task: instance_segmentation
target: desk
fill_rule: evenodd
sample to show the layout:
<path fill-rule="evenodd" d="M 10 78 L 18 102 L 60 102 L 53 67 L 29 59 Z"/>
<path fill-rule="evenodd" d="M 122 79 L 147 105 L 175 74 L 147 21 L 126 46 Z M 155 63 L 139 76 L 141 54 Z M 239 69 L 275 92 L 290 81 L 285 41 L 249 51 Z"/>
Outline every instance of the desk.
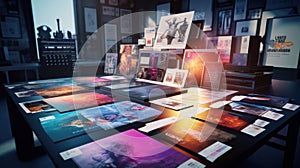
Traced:
<path fill-rule="evenodd" d="M 17 153 L 20 159 L 26 159 L 32 157 L 34 154 L 35 149 L 33 140 L 32 131 L 34 131 L 41 143 L 43 147 L 57 167 L 77 167 L 75 163 L 70 159 L 65 162 L 59 154 L 59 153 L 93 141 L 91 137 L 86 134 L 54 143 L 50 139 L 41 126 L 39 118 L 50 114 L 47 113 L 26 114 L 18 104 L 20 102 L 26 101 L 29 99 L 20 99 L 16 97 L 12 91 L 6 88 L 8 95 L 7 99 L 11 123 L 12 132 L 15 138 Z M 292 167 L 295 155 L 300 119 L 300 111 L 299 108 L 296 112 L 286 111 L 281 111 L 285 116 L 277 121 L 271 122 L 263 133 L 255 137 L 250 136 L 242 133 L 234 132 L 238 137 L 233 141 L 228 144 L 233 147 L 230 151 L 212 163 L 203 158 L 194 155 L 177 147 L 173 147 L 177 150 L 193 158 L 206 165 L 206 167 L 232 167 L 248 157 L 262 146 L 267 143 L 270 138 L 286 126 L 288 126 L 288 131 L 284 157 L 284 167 Z M 115 132 L 107 132 L 94 132 L 90 134 L 93 137 L 103 138 L 116 133 Z M 167 109 L 164 109 L 164 114 L 159 118 L 162 118 L 176 115 L 178 112 Z M 136 129 L 142 125 L 133 125 L 132 128 Z M 55 111 L 51 114 L 59 114 L 59 112 Z M 38 98 L 30 98 L 30 100 Z"/>
<path fill-rule="evenodd" d="M 8 85 L 10 82 L 9 71 L 24 71 L 25 80 L 27 81 L 28 79 L 27 70 L 34 70 L 36 75 L 36 79 L 39 79 L 39 75 L 38 71 L 39 65 L 38 63 L 28 63 L 24 64 L 8 66 L 4 66 L 0 67 L 0 71 L 4 72 L 6 76 L 6 80 Z"/>

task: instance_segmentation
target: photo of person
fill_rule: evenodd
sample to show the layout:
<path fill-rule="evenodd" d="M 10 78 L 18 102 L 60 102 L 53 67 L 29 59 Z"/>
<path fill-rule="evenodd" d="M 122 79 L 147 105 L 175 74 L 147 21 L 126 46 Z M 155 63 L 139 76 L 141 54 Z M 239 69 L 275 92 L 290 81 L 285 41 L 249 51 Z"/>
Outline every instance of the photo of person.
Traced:
<path fill-rule="evenodd" d="M 174 48 L 181 49 L 185 48 L 187 41 L 192 22 L 193 17 L 195 12 L 191 11 L 193 12 L 189 12 L 171 15 L 161 17 L 160 23 L 158 29 L 156 38 L 154 46 L 154 48 L 159 48 L 170 49 Z"/>
<path fill-rule="evenodd" d="M 174 80 L 174 84 L 178 85 L 182 85 L 183 80 L 184 76 L 184 72 L 176 72 Z"/>
<path fill-rule="evenodd" d="M 137 70 L 136 70 L 138 62 L 138 56 L 137 58 L 138 52 L 137 45 L 127 44 L 123 44 L 125 45 L 120 45 L 120 55 L 121 53 L 120 62 L 118 68 L 120 75 L 126 76 L 129 77 L 133 77 L 135 74 Z"/>
<path fill-rule="evenodd" d="M 171 83 L 173 79 L 173 74 L 171 73 L 167 73 L 166 76 L 167 76 L 165 80 L 165 82 L 170 82 Z"/>

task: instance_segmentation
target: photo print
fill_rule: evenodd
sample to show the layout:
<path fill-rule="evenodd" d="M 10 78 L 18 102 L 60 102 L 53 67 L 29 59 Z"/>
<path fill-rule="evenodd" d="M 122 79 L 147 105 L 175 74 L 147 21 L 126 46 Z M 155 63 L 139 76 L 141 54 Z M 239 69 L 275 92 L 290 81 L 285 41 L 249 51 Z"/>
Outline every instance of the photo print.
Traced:
<path fill-rule="evenodd" d="M 161 17 L 160 23 L 158 29 L 156 39 L 154 44 L 154 48 L 167 49 L 184 49 L 186 46 L 187 41 L 193 18 L 194 12 L 185 12 L 187 13 L 183 13 L 166 16 Z"/>

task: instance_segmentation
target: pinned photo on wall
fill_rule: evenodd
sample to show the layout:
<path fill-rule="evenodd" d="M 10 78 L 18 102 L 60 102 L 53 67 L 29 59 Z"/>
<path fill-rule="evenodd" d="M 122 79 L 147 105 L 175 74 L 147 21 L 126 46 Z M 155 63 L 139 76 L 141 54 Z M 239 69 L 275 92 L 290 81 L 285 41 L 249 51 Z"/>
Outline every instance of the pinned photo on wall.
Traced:
<path fill-rule="evenodd" d="M 160 23 L 158 28 L 157 33 L 156 39 L 154 44 L 154 48 L 163 49 L 185 49 L 190 30 L 194 13 L 194 11 L 191 12 L 189 12 L 177 14 L 166 16 L 161 17 Z"/>

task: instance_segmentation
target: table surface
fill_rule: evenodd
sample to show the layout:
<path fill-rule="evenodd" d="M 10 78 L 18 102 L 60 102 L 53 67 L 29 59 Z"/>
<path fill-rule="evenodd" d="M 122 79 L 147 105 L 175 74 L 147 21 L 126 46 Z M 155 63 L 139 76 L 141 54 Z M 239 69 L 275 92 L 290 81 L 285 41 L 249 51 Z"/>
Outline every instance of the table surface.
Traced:
<path fill-rule="evenodd" d="M 101 130 L 69 139 L 54 143 L 48 136 L 43 129 L 38 118 L 51 115 L 60 114 L 58 111 L 44 113 L 26 114 L 23 110 L 18 104 L 18 103 L 31 100 L 40 99 L 43 97 L 37 96 L 26 98 L 17 98 L 14 93 L 14 92 L 6 88 L 8 94 L 8 98 L 11 103 L 9 107 L 13 106 L 18 111 L 13 114 L 10 114 L 10 118 L 13 115 L 20 115 L 25 121 L 30 129 L 32 129 L 40 141 L 43 147 L 57 167 L 77 167 L 75 163 L 71 159 L 64 161 L 59 153 L 91 142 L 95 139 L 103 138 L 132 128 L 136 129 L 144 125 L 144 123 L 140 123 L 132 124 L 112 130 L 105 131 Z M 299 121 L 300 115 L 299 116 L 300 111 L 293 112 L 286 110 L 280 112 L 285 115 L 285 116 L 277 121 L 269 120 L 264 118 L 260 118 L 270 122 L 265 131 L 255 137 L 252 137 L 238 131 L 218 126 L 219 128 L 237 136 L 235 139 L 225 144 L 231 145 L 232 149 L 223 155 L 213 163 L 210 162 L 205 159 L 175 146 L 173 148 L 195 159 L 209 167 L 226 167 L 238 164 L 241 160 L 245 159 L 258 149 L 264 144 L 275 134 L 291 122 L 294 121 Z M 281 95 L 280 89 L 277 90 L 276 87 L 280 87 L 282 91 L 285 84 L 296 87 L 295 82 L 287 83 L 280 81 L 273 81 L 273 85 L 270 89 L 262 91 L 262 93 L 271 93 L 278 96 L 287 96 L 293 98 L 299 98 L 297 97 L 293 97 L 288 94 L 292 92 L 285 92 Z M 163 113 L 158 119 L 178 115 L 178 111 L 174 111 L 169 109 L 164 108 Z M 155 138 L 164 143 L 166 142 L 154 136 L 148 135 Z M 155 106 L 150 106 L 155 108 Z M 297 100 L 295 100 L 296 104 Z"/>

